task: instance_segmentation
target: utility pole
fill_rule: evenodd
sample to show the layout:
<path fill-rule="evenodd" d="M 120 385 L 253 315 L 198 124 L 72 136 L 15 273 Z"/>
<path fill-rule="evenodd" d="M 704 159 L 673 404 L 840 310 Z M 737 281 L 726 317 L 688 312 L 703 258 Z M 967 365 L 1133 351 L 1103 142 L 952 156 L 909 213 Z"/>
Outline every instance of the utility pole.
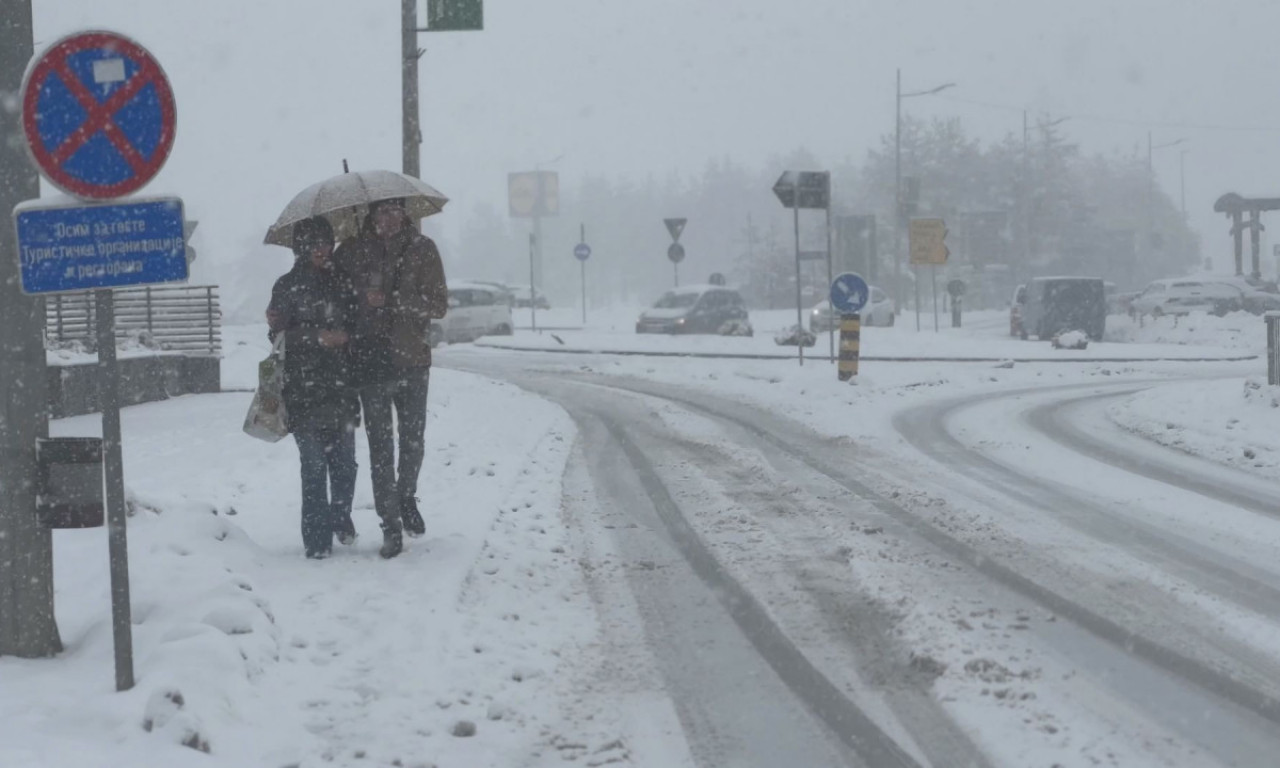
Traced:
<path fill-rule="evenodd" d="M 1187 219 L 1185 190 L 1185 157 L 1189 150 L 1180 150 L 1180 207 L 1182 218 L 1185 224 Z"/>
<path fill-rule="evenodd" d="M 43 341 L 44 301 L 21 293 L 14 221 L 8 213 L 18 202 L 39 197 L 38 176 L 20 145 L 22 132 L 19 91 L 25 70 L 33 54 L 32 0 L 0 0 L 0 209 L 6 213 L 0 217 L 0 372 L 0 504 L 0 654 L 31 658 L 52 656 L 63 650 L 54 614 L 52 532 L 38 524 L 36 513 L 36 439 L 47 436 L 46 364 Z"/>
<path fill-rule="evenodd" d="M 895 202 L 893 215 L 894 227 L 893 247 L 894 259 L 894 314 L 899 316 L 901 309 L 901 287 L 902 255 L 900 246 L 903 202 L 902 198 L 901 185 L 901 71 L 899 67 L 896 71 L 895 134 Z"/>
<path fill-rule="evenodd" d="M 417 0 L 401 0 L 402 6 L 402 172 L 410 176 L 420 179 L 420 148 L 421 142 L 418 67 L 419 59 L 425 51 L 417 46 L 418 23 L 417 18 Z"/>
<path fill-rule="evenodd" d="M 1028 112 L 1023 110 L 1023 135 L 1022 182 L 1021 199 L 1023 222 L 1023 259 L 1018 271 L 1019 279 L 1023 277 L 1024 273 L 1029 273 L 1032 253 L 1032 219 L 1030 199 L 1029 135 Z"/>

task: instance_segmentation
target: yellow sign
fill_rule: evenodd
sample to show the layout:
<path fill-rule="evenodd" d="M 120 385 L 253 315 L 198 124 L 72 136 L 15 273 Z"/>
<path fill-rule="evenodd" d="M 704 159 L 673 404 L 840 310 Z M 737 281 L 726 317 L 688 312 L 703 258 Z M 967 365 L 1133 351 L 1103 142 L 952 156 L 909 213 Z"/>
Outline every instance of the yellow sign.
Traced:
<path fill-rule="evenodd" d="M 553 171 L 535 171 L 509 174 L 509 211 L 511 216 L 517 218 L 531 218 L 557 215 L 559 211 L 559 192 L 558 175 Z"/>
<path fill-rule="evenodd" d="M 910 263 L 914 265 L 941 265 L 947 262 L 949 251 L 944 242 L 947 231 L 944 220 L 939 218 L 931 219 L 914 219 L 909 222 L 909 241 Z"/>

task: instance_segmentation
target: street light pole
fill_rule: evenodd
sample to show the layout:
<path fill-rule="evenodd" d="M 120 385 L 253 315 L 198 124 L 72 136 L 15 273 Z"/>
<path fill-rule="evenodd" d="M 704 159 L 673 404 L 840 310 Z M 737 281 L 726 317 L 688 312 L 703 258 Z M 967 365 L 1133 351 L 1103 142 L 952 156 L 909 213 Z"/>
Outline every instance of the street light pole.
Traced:
<path fill-rule="evenodd" d="M 1148 162 L 1146 212 L 1146 242 L 1143 249 L 1144 257 L 1144 264 L 1149 267 L 1154 251 L 1154 177 L 1153 154 L 1154 150 L 1167 148 L 1180 145 L 1188 140 L 1184 137 L 1171 142 L 1153 146 L 1152 132 L 1148 131 L 1147 141 L 1148 149 L 1147 158 Z M 1183 204 L 1183 215 L 1185 221 L 1185 198 Z"/>
<path fill-rule="evenodd" d="M 1185 194 L 1185 157 L 1189 150 L 1182 150 L 1180 153 L 1180 207 L 1182 216 L 1184 223 L 1187 219 L 1186 203 Z"/>
<path fill-rule="evenodd" d="M 895 207 L 893 215 L 894 225 L 894 291 L 895 315 L 900 314 L 901 304 L 900 300 L 902 268 L 901 233 L 904 210 L 901 187 L 901 99 L 921 96 L 932 95 L 955 86 L 954 82 L 946 83 L 931 89 L 903 94 L 901 87 L 901 71 L 898 67 L 896 75 L 895 126 Z M 919 330 L 919 300 L 917 295 L 916 305 L 917 315 L 917 330 Z"/>
<path fill-rule="evenodd" d="M 416 178 L 420 178 L 420 143 L 421 145 L 418 60 L 424 51 L 418 47 L 417 0 L 402 0 L 402 173 Z"/>
<path fill-rule="evenodd" d="M 894 226 L 893 230 L 894 234 L 893 246 L 894 252 L 894 310 L 895 316 L 901 313 L 901 288 L 902 256 L 900 244 L 901 236 L 901 221 L 903 210 L 903 204 L 901 192 L 901 144 L 900 140 L 901 124 L 901 71 L 899 67 L 896 78 L 895 137 L 895 202 L 893 214 Z"/>

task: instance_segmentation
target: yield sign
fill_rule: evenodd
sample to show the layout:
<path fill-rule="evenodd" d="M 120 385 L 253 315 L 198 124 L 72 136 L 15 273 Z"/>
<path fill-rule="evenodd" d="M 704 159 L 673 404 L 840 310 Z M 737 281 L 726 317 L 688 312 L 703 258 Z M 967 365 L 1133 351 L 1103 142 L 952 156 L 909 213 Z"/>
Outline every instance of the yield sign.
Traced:
<path fill-rule="evenodd" d="M 33 159 L 49 181 L 63 191 L 85 199 L 110 199 L 136 192 L 156 175 L 168 157 L 175 138 L 176 109 L 172 90 L 162 69 L 149 52 L 127 37 L 107 31 L 86 31 L 67 36 L 54 43 L 31 64 L 22 86 L 24 132 Z"/>
<path fill-rule="evenodd" d="M 687 218 L 665 218 L 664 222 L 673 239 L 673 242 L 678 242 L 687 222 Z"/>

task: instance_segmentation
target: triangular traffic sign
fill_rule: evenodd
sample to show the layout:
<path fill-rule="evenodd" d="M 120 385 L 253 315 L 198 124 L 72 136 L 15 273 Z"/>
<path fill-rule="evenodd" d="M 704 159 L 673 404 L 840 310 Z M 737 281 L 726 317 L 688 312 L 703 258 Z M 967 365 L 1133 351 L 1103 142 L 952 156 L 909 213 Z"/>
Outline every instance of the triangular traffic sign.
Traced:
<path fill-rule="evenodd" d="M 678 242 L 687 222 L 687 218 L 667 218 L 663 220 L 674 242 Z"/>

